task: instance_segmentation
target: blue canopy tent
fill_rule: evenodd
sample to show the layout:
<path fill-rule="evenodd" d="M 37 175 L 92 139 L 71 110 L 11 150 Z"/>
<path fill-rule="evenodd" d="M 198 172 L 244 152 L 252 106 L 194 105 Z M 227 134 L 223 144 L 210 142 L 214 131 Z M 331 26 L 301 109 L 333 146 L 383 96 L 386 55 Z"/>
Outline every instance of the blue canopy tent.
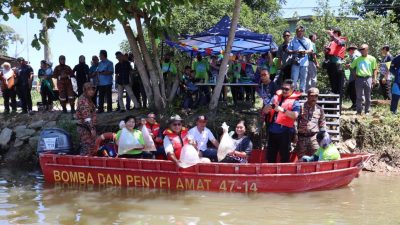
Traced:
<path fill-rule="evenodd" d="M 170 46 L 179 49 L 180 51 L 189 53 L 198 52 L 202 54 L 208 54 L 217 55 L 221 53 L 221 50 L 224 50 L 227 44 L 231 22 L 230 16 L 224 16 L 218 23 L 209 29 L 194 35 L 183 35 L 181 40 L 175 42 L 168 40 L 165 42 Z M 238 24 L 235 34 L 235 38 L 233 43 L 232 52 L 233 54 L 239 53 L 243 55 L 255 53 L 264 53 L 269 51 L 272 49 L 277 49 L 277 45 L 273 42 L 271 34 L 260 34 L 253 32 L 248 29 L 243 27 Z"/>

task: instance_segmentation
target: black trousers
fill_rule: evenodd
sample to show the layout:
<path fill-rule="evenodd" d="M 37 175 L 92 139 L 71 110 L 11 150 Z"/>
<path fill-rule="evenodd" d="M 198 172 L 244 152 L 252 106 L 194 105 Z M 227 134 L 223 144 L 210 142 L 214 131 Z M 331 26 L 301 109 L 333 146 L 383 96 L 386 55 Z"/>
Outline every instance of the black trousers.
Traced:
<path fill-rule="evenodd" d="M 328 77 L 330 82 L 332 92 L 336 94 L 342 94 L 343 80 L 344 74 L 340 64 L 334 63 L 328 63 L 327 68 Z"/>
<path fill-rule="evenodd" d="M 6 89 L 2 90 L 3 98 L 4 98 L 4 102 L 5 112 L 9 112 L 10 110 L 10 105 L 13 111 L 16 111 L 17 106 L 16 99 L 16 92 L 15 88 L 11 88 L 13 89 Z"/>
<path fill-rule="evenodd" d="M 48 88 L 43 88 L 43 90 L 41 92 L 42 103 L 46 106 L 48 105 L 52 105 L 53 103 L 54 94 L 51 89 L 50 91 Z"/>
<path fill-rule="evenodd" d="M 384 100 L 391 100 L 391 82 L 387 80 L 385 84 L 382 83 L 382 80 L 379 80 L 381 93 L 383 96 Z"/>
<path fill-rule="evenodd" d="M 291 141 L 292 133 L 288 131 L 278 134 L 276 134 L 269 132 L 269 137 L 268 141 L 267 154 L 266 153 L 268 163 L 276 163 L 277 161 L 277 155 L 279 152 L 280 158 L 280 162 L 284 163 L 289 162 L 290 156 L 289 154 L 291 146 Z"/>
<path fill-rule="evenodd" d="M 29 109 L 31 112 L 32 108 L 32 103 L 31 90 L 29 86 L 27 85 L 23 85 L 21 86 L 17 86 L 17 92 L 19 99 L 20 97 L 22 111 L 25 112 L 27 112 Z"/>
<path fill-rule="evenodd" d="M 147 97 L 145 92 L 144 87 L 141 81 L 139 80 L 134 80 L 132 84 L 132 90 L 136 98 L 140 104 L 141 107 L 146 107 L 147 105 Z M 142 79 L 139 77 L 135 79 Z M 130 96 L 127 96 L 127 100 L 128 98 Z M 130 103 L 130 101 L 128 102 Z M 130 104 L 128 105 L 130 106 Z"/>
<path fill-rule="evenodd" d="M 356 95 L 355 80 L 351 81 L 348 85 L 348 87 L 347 91 L 350 99 L 352 103 L 352 105 L 354 105 L 355 107 L 356 103 Z"/>
<path fill-rule="evenodd" d="M 107 110 L 108 112 L 112 112 L 112 84 L 108 85 L 98 86 L 99 96 L 98 109 L 100 112 L 104 111 L 104 99 L 106 96 L 107 100 Z"/>
<path fill-rule="evenodd" d="M 287 65 L 281 70 L 280 75 L 280 80 L 279 84 L 282 84 L 284 80 L 285 81 L 287 79 L 291 79 L 291 65 Z"/>

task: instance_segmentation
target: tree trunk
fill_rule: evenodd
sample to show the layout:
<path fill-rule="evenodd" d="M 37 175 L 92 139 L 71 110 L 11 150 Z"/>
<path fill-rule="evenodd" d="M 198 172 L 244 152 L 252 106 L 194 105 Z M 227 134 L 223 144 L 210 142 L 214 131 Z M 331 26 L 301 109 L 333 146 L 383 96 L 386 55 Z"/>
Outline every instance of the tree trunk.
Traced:
<path fill-rule="evenodd" d="M 231 23 L 231 25 L 228 38 L 228 42 L 225 51 L 223 60 L 221 64 L 215 89 L 214 90 L 209 107 L 210 111 L 215 111 L 218 105 L 218 102 L 222 88 L 225 76 L 227 69 L 229 58 L 231 51 L 235 35 L 235 30 L 236 30 L 240 14 L 241 4 L 241 0 L 235 0 L 235 4 L 232 18 Z"/>
<path fill-rule="evenodd" d="M 135 19 L 137 31 L 137 38 L 143 57 L 147 67 L 149 73 L 153 91 L 154 97 L 155 106 L 158 111 L 163 110 L 166 106 L 165 99 L 161 94 L 159 84 L 159 75 L 158 77 L 155 71 L 154 66 L 154 65 L 145 42 L 144 37 L 141 21 L 139 16 L 135 14 Z"/>
<path fill-rule="evenodd" d="M 50 41 L 49 39 L 48 28 L 46 24 L 47 17 L 45 18 L 42 24 L 42 25 L 44 33 L 44 44 L 43 42 L 44 48 L 44 60 L 47 60 L 45 61 L 50 62 L 52 57 L 51 53 L 51 49 L 49 45 Z"/>
<path fill-rule="evenodd" d="M 156 40 L 151 28 L 150 20 L 146 14 L 145 16 L 145 20 L 144 20 L 148 28 L 148 35 L 151 43 L 153 54 L 153 56 L 155 63 L 158 75 L 159 75 L 159 79 L 160 83 L 161 94 L 164 99 L 166 99 L 165 84 L 165 83 L 161 67 L 161 64 L 160 59 L 158 55 L 158 50 Z"/>
<path fill-rule="evenodd" d="M 138 46 L 138 43 L 134 35 L 131 27 L 129 23 L 129 21 L 120 21 L 121 25 L 122 25 L 133 53 L 135 62 L 135 66 L 137 66 L 146 94 L 148 100 L 150 105 L 150 107 L 154 107 L 155 103 L 152 89 L 148 74 L 141 56 L 141 53 Z"/>

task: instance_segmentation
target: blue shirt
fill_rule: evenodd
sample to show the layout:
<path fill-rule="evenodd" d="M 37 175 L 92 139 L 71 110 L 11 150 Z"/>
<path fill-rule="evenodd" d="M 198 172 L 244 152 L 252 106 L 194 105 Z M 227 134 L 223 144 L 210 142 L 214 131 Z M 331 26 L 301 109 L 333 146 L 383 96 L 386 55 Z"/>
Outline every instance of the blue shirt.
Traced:
<path fill-rule="evenodd" d="M 294 128 L 290 128 L 285 126 L 282 126 L 274 122 L 270 125 L 269 130 L 271 133 L 278 134 L 286 132 L 294 132 L 295 130 Z M 294 103 L 291 111 L 300 113 L 300 104 L 298 100 L 297 99 Z"/>
<path fill-rule="evenodd" d="M 98 86 L 111 85 L 112 85 L 113 80 L 113 76 L 112 74 L 108 75 L 103 75 L 102 72 L 108 71 L 112 71 L 110 72 L 114 73 L 114 68 L 113 64 L 110 60 L 106 59 L 101 61 L 100 60 L 97 70 L 99 72 L 98 81 Z"/>
<path fill-rule="evenodd" d="M 296 36 L 289 44 L 288 46 L 288 50 L 296 50 L 298 51 L 313 50 L 312 47 L 312 43 L 310 40 L 310 39 L 304 37 L 300 39 L 299 40 Z M 309 65 L 309 61 L 308 54 L 304 54 L 304 57 L 299 57 L 300 61 L 299 60 L 300 66 L 307 66 Z M 301 40 L 301 44 L 300 42 Z M 304 44 L 304 48 L 303 46 Z"/>
<path fill-rule="evenodd" d="M 271 101 L 278 88 L 278 87 L 275 82 L 271 81 L 269 84 L 265 84 L 261 83 L 259 87 L 257 88 L 257 92 L 260 97 L 261 97 L 263 101 L 263 105 L 271 104 L 270 103 Z"/>

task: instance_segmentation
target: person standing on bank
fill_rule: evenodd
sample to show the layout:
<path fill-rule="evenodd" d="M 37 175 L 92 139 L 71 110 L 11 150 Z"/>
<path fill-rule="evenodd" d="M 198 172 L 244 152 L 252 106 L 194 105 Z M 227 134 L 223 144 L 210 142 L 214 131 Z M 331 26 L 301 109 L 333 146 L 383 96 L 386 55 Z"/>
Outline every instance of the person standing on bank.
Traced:
<path fill-rule="evenodd" d="M 272 102 L 268 106 L 263 108 L 263 113 L 269 114 L 267 119 L 270 124 L 268 127 L 268 131 L 269 135 L 267 151 L 267 159 L 268 163 L 275 163 L 277 160 L 277 155 L 279 151 L 280 161 L 284 163 L 289 162 L 289 154 L 291 146 L 291 140 L 295 131 L 294 124 L 300 112 L 300 104 L 298 100 L 302 93 L 294 91 L 294 82 L 291 80 L 285 80 L 282 85 L 281 90 L 278 90 L 273 98 Z"/>
<path fill-rule="evenodd" d="M 93 55 L 95 56 L 92 56 L 91 66 L 89 69 L 89 79 L 91 83 L 92 83 L 95 88 L 96 86 L 96 91 L 92 99 L 93 102 L 97 109 L 97 101 L 98 87 L 97 89 L 98 83 L 98 76 L 96 72 L 99 64 L 99 59 L 97 55 Z"/>
<path fill-rule="evenodd" d="M 85 58 L 82 54 L 80 57 L 79 55 L 79 63 L 74 67 L 73 71 L 75 75 L 77 83 L 78 91 L 78 98 L 83 92 L 83 84 L 89 81 L 89 68 L 87 64 L 85 62 Z"/>
<path fill-rule="evenodd" d="M 104 99 L 106 96 L 107 100 L 107 112 L 112 112 L 112 87 L 114 68 L 113 63 L 109 60 L 107 58 L 107 51 L 105 50 L 100 50 L 99 59 L 100 57 L 100 62 L 97 68 L 96 76 L 97 74 L 98 76 L 98 82 L 99 80 L 98 86 L 99 96 L 98 109 L 98 113 L 103 113 L 104 111 Z"/>
<path fill-rule="evenodd" d="M 97 150 L 95 148 L 96 132 L 96 128 L 95 128 L 97 120 L 96 113 L 96 108 L 92 100 L 93 96 L 95 95 L 96 89 L 94 85 L 90 82 L 86 82 L 83 86 L 83 93 L 78 99 L 76 117 L 78 121 L 77 126 L 77 132 L 80 138 L 81 147 L 80 154 L 83 155 L 95 155 Z"/>
<path fill-rule="evenodd" d="M 393 84 L 391 91 L 392 97 L 391 101 L 390 110 L 393 114 L 397 114 L 398 103 L 400 99 L 400 55 L 399 55 L 394 58 L 393 59 L 390 68 L 390 72 L 394 75 Z"/>
<path fill-rule="evenodd" d="M 378 72 L 377 67 L 377 63 L 376 58 L 368 54 L 368 48 L 369 48 L 367 44 L 362 44 L 359 50 L 362 55 L 353 61 L 350 66 L 351 69 L 356 69 L 356 77 L 355 82 L 357 99 L 356 102 L 356 110 L 358 115 L 361 115 L 363 108 L 362 104 L 363 100 L 363 96 L 365 96 L 365 108 L 364 110 L 365 114 L 369 114 L 370 110 L 372 86 L 376 84 L 377 72 Z"/>
<path fill-rule="evenodd" d="M 2 69 L 0 72 L 0 79 L 2 95 L 4 100 L 4 113 L 6 114 L 10 113 L 10 106 L 11 104 L 12 112 L 17 112 L 16 94 L 15 81 L 16 77 L 15 72 L 11 67 L 10 63 L 6 62 L 5 61 L 2 65 Z"/>
<path fill-rule="evenodd" d="M 307 92 L 307 101 L 301 107 L 299 116 L 297 121 L 298 123 L 298 139 L 295 150 L 295 151 L 300 159 L 304 155 L 311 156 L 317 151 L 319 147 L 317 139 L 317 132 L 326 130 L 326 121 L 324 111 L 322 107 L 317 104 L 319 92 L 318 88 L 312 87 Z"/>
<path fill-rule="evenodd" d="M 355 72 L 354 70 L 350 70 L 350 73 L 348 87 L 347 91 L 350 99 L 352 103 L 351 110 L 356 110 L 356 98 L 355 79 Z M 348 61 L 345 65 L 346 69 L 350 69 L 350 65 L 354 60 L 355 59 L 362 55 L 361 54 L 357 49 L 358 47 L 354 44 L 349 44 L 351 45 L 347 48 L 348 54 Z"/>
<path fill-rule="evenodd" d="M 343 85 L 344 73 L 342 66 L 342 61 L 345 56 L 346 46 L 345 48 L 346 42 L 346 38 L 341 36 L 341 30 L 338 28 L 334 28 L 327 31 L 327 33 L 330 37 L 330 43 L 325 48 L 325 55 L 328 61 L 326 67 L 331 87 L 333 93 L 338 94 L 342 94 Z"/>
<path fill-rule="evenodd" d="M 173 85 L 178 75 L 177 76 L 177 72 L 178 74 L 176 65 L 172 62 L 173 53 L 171 52 L 169 53 L 167 53 L 164 58 L 164 62 L 162 63 L 161 67 L 163 74 L 165 90 L 166 96 L 169 97 L 172 91 Z"/>
<path fill-rule="evenodd" d="M 296 90 L 300 90 L 300 92 L 306 92 L 306 80 L 308 72 L 309 58 L 309 53 L 313 53 L 312 44 L 310 40 L 304 36 L 305 30 L 303 26 L 296 27 L 296 37 L 289 43 L 288 48 L 288 53 L 292 54 L 292 59 L 291 78 L 294 83 L 294 87 Z M 299 80 L 300 84 L 299 89 L 297 84 Z"/>
<path fill-rule="evenodd" d="M 22 107 L 22 113 L 31 113 L 32 109 L 32 102 L 31 91 L 33 79 L 33 75 L 34 73 L 32 68 L 28 63 L 28 62 L 24 60 L 25 59 L 21 57 L 17 59 L 17 61 L 21 67 L 18 68 L 17 77 L 17 83 L 16 87 L 17 93 L 21 101 Z"/>
<path fill-rule="evenodd" d="M 132 90 L 130 83 L 130 73 L 132 72 L 132 68 L 130 63 L 126 57 L 119 51 L 115 53 L 118 62 L 115 66 L 115 70 L 116 82 L 118 85 L 118 103 L 120 108 L 120 112 L 125 112 L 125 105 L 123 102 L 123 95 L 125 89 L 127 93 L 134 104 L 134 108 L 136 109 L 140 108 L 140 105 L 135 96 Z"/>
<path fill-rule="evenodd" d="M 307 76 L 306 83 L 306 91 L 310 90 L 309 89 L 317 86 L 317 70 L 319 67 L 319 63 L 317 57 L 317 51 L 315 41 L 316 43 L 317 35 L 314 33 L 309 36 L 310 42 L 311 40 L 312 48 L 313 52 L 309 54 L 309 63 Z"/>
<path fill-rule="evenodd" d="M 392 61 L 393 57 L 390 53 L 389 51 L 390 49 L 388 45 L 384 45 L 381 50 L 382 60 L 380 64 L 380 72 L 379 81 L 381 93 L 382 94 L 384 99 L 387 100 L 391 100 L 391 72 L 390 74 L 388 63 Z"/>
<path fill-rule="evenodd" d="M 289 54 L 287 50 L 289 44 L 291 40 L 291 35 L 290 31 L 287 30 L 283 32 L 283 37 L 284 41 L 278 48 L 277 55 L 278 61 L 278 65 L 280 65 L 280 73 L 279 80 L 278 84 L 279 84 L 285 80 L 291 78 L 291 66 L 292 66 L 288 61 Z"/>
<path fill-rule="evenodd" d="M 53 77 L 57 79 L 57 87 L 59 91 L 59 97 L 60 101 L 63 111 L 63 113 L 67 113 L 67 107 L 66 109 L 67 99 L 70 104 L 71 109 L 71 113 L 74 114 L 75 112 L 75 94 L 73 90 L 72 83 L 70 78 L 73 76 L 73 72 L 71 68 L 67 65 L 64 63 L 66 63 L 66 59 L 64 55 L 59 56 L 59 65 L 55 67 L 53 75 Z"/>
<path fill-rule="evenodd" d="M 40 85 L 40 92 L 43 106 L 45 107 L 45 110 L 52 111 L 53 107 L 53 101 L 55 97 L 53 90 L 54 85 L 52 79 L 53 75 L 53 71 L 49 64 L 46 60 L 42 60 L 40 68 L 41 67 L 38 72 L 38 76 L 41 80 Z"/>

